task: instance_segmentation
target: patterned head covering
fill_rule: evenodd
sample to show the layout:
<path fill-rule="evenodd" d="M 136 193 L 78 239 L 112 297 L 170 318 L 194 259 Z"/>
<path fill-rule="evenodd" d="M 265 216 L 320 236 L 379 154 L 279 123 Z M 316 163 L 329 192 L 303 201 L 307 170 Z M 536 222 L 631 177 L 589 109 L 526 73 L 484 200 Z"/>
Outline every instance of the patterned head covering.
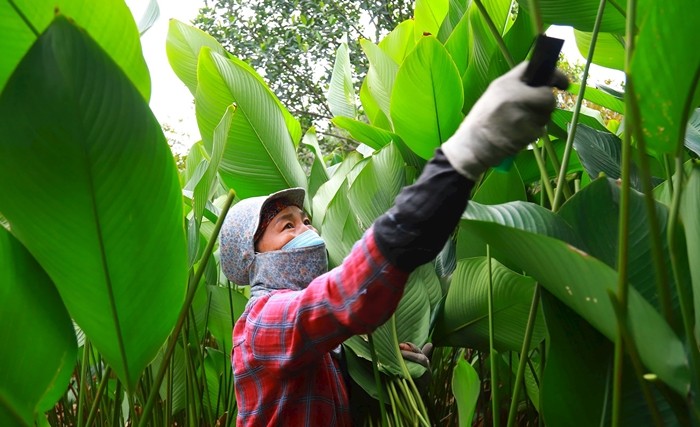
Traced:
<path fill-rule="evenodd" d="M 303 206 L 305 192 L 304 188 L 293 188 L 280 191 L 267 196 L 254 197 L 242 200 L 230 209 L 224 221 L 221 231 L 220 244 L 222 268 L 227 278 L 238 285 L 250 285 L 251 277 L 251 269 L 256 256 L 254 246 L 258 229 L 263 230 L 274 216 L 281 210 L 290 205 Z M 269 218 L 265 214 L 276 212 Z"/>

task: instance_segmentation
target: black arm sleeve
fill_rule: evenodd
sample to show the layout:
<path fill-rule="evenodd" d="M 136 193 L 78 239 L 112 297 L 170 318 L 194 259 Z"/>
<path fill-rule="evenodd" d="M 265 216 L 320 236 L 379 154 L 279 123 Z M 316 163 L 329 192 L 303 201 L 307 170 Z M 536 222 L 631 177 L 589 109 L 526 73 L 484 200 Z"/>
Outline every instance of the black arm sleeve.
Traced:
<path fill-rule="evenodd" d="M 403 270 L 409 272 L 436 257 L 455 228 L 465 208 L 474 183 L 457 172 L 450 164 L 441 149 L 437 148 L 435 157 L 427 163 L 418 180 L 412 185 L 404 188 L 398 195 L 392 208 L 374 222 L 374 233 L 377 244 L 383 255 L 393 264 Z"/>

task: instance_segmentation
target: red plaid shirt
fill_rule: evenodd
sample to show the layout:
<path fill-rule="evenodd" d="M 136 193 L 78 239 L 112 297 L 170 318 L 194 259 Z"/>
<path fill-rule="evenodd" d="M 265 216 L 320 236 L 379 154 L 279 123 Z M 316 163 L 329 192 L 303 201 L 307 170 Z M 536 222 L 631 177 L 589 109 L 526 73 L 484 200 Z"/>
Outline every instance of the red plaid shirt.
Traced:
<path fill-rule="evenodd" d="M 368 333 L 386 321 L 396 308 L 401 297 L 408 274 L 391 265 L 380 252 L 371 228 L 353 249 L 342 265 L 315 279 L 303 291 L 279 291 L 259 299 L 249 305 L 234 327 L 232 356 L 238 412 L 237 426 L 350 426 L 350 419 L 347 390 L 337 360 L 331 356 L 331 351 L 352 335 Z"/>

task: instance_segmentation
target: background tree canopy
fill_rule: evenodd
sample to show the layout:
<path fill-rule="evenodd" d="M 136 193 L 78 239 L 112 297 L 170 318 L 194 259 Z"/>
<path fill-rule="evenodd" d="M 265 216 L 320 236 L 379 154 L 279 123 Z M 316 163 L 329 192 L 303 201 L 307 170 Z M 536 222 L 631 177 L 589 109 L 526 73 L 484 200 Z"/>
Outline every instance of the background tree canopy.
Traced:
<path fill-rule="evenodd" d="M 376 43 L 384 35 L 404 20 L 412 17 L 413 1 L 405 0 L 336 0 L 326 1 L 304 0 L 208 0 L 194 22 L 196 26 L 215 37 L 229 52 L 249 63 L 262 74 L 272 89 L 292 114 L 299 118 L 304 129 L 332 117 L 326 98 L 326 94 L 336 50 L 341 42 L 346 40 L 350 48 L 350 54 L 358 79 L 355 84 L 363 78 L 367 69 L 366 59 L 360 52 L 359 39 L 364 38 Z"/>

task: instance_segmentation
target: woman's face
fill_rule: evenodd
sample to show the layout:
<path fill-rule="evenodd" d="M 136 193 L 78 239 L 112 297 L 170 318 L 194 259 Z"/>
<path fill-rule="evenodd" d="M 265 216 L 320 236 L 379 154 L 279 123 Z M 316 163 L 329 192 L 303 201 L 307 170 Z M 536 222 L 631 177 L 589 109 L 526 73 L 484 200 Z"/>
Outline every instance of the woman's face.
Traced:
<path fill-rule="evenodd" d="M 270 222 L 257 243 L 255 248 L 257 252 L 265 252 L 279 250 L 286 244 L 294 238 L 310 229 L 316 231 L 307 215 L 299 207 L 291 205 L 285 208 L 278 213 Z"/>

